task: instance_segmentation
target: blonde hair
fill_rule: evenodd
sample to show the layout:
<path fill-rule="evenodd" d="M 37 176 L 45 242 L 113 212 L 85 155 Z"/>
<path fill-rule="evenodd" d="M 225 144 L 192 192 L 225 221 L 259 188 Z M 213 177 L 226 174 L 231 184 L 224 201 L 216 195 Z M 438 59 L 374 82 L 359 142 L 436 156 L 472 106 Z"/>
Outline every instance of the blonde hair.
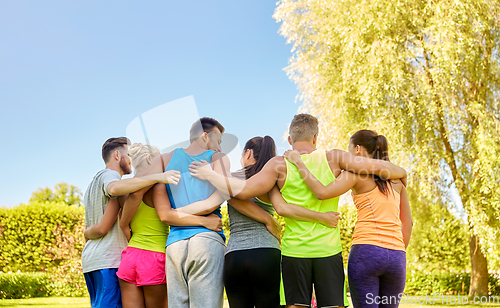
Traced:
<path fill-rule="evenodd" d="M 310 114 L 298 114 L 294 116 L 294 117 L 290 125 L 289 130 L 289 134 L 291 138 L 292 142 L 303 141 L 310 141 L 313 139 L 314 135 L 318 134 L 318 119 Z"/>
<path fill-rule="evenodd" d="M 140 164 L 147 156 L 148 155 L 150 155 L 152 159 L 153 159 L 161 154 L 159 149 L 155 146 L 149 145 L 145 145 L 141 143 L 133 143 L 129 148 L 128 153 L 132 161 L 134 168 Z"/>

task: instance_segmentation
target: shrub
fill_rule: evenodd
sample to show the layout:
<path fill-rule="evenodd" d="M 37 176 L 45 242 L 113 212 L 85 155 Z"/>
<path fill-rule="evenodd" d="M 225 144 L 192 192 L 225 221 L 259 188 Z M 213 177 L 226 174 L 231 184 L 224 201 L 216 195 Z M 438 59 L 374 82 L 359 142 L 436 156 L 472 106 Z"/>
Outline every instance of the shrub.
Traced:
<path fill-rule="evenodd" d="M 460 294 L 464 295 L 468 294 L 470 285 L 470 273 L 450 273 L 452 272 L 432 273 L 416 272 L 412 271 L 411 273 L 407 273 L 406 282 L 405 293 L 411 295 L 422 295 L 435 293 L 452 294 Z"/>
<path fill-rule="evenodd" d="M 422 295 L 435 293 L 439 293 L 453 295 L 467 295 L 470 287 L 470 273 L 437 272 L 431 273 L 416 272 L 412 271 L 411 273 L 407 273 L 406 282 L 405 293 L 409 295 Z M 489 274 L 489 291 L 490 295 L 496 295 L 500 294 L 500 280 L 495 274 Z"/>
<path fill-rule="evenodd" d="M 84 242 L 83 234 L 84 230 L 84 224 L 78 224 L 75 228 L 75 233 L 67 233 L 64 228 L 58 227 L 54 232 L 56 240 L 57 246 L 50 247 L 49 252 L 53 258 L 62 261 L 58 266 L 50 269 L 49 272 L 50 277 L 53 282 L 53 288 L 52 295 L 57 296 L 66 296 L 70 297 L 79 296 L 86 296 L 88 295 L 82 269 L 81 250 L 81 246 L 80 244 Z"/>
<path fill-rule="evenodd" d="M 86 283 L 81 269 L 81 261 L 78 268 L 78 265 L 71 266 L 71 263 L 67 263 L 63 266 L 52 269 L 49 275 L 52 284 L 51 293 L 52 296 L 75 297 L 81 297 L 88 296 L 88 292 L 86 287 Z"/>
<path fill-rule="evenodd" d="M 81 253 L 85 243 L 83 235 L 84 228 L 84 208 L 53 201 L 31 201 L 30 205 L 22 205 L 9 209 L 0 207 L 0 271 L 10 271 L 43 272 L 35 274 L 25 273 L 23 277 L 32 277 L 29 281 L 24 278 L 10 278 L 6 280 L 13 290 L 22 290 L 21 294 L 25 293 L 30 282 L 43 277 L 44 287 L 39 287 L 55 296 L 86 296 L 87 294 L 81 263 Z M 15 292 L 9 291 L 9 298 L 18 298 Z M 41 293 L 35 293 L 27 297 L 42 296 L 48 296 Z"/>
<path fill-rule="evenodd" d="M 84 207 L 68 206 L 67 204 L 48 201 L 41 201 L 10 208 L 0 208 L 0 271 L 6 272 L 11 271 L 35 272 L 48 270 L 61 264 L 67 257 L 64 253 L 56 254 L 57 249 L 66 245 L 61 234 L 73 234 L 82 233 L 84 212 Z M 83 234 L 79 235 L 72 244 L 78 256 L 80 255 L 84 245 Z"/>
<path fill-rule="evenodd" d="M 16 299 L 36 297 L 46 297 L 51 295 L 53 287 L 52 285 L 52 281 L 47 273 L 4 273 L 0 275 L 0 299 Z"/>
<path fill-rule="evenodd" d="M 500 274 L 495 274 L 491 275 L 490 273 L 489 278 L 489 291 L 490 295 L 500 295 Z"/>

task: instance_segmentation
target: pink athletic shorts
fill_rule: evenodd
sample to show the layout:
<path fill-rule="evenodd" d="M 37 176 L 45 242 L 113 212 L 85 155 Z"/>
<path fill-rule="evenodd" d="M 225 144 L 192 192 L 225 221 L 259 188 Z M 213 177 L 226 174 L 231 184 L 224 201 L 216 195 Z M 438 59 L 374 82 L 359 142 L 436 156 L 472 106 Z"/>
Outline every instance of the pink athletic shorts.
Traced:
<path fill-rule="evenodd" d="M 120 279 L 138 286 L 155 285 L 166 284 L 165 263 L 166 254 L 159 252 L 145 250 L 131 247 L 127 247 L 122 253 L 122 259 L 118 270 L 116 274 Z"/>

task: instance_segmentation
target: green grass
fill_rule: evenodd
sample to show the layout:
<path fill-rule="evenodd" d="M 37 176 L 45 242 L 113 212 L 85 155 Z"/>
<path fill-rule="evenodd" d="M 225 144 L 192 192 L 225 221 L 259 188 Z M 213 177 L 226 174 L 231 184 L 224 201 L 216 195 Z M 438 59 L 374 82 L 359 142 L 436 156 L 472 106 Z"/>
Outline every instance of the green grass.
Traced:
<path fill-rule="evenodd" d="M 0 300 L 0 307 L 31 308 L 61 308 L 65 307 L 78 308 L 90 308 L 90 302 L 88 298 L 80 298 L 58 297 L 49 297 L 47 298 L 17 299 L 15 300 L 8 299 Z M 467 305 L 461 305 L 457 304 L 453 305 L 436 305 L 406 304 L 402 304 L 398 307 L 405 308 L 444 308 L 471 307 L 500 307 L 500 305 L 475 305 L 471 303 Z M 228 307 L 227 300 L 224 307 Z"/>
<path fill-rule="evenodd" d="M 78 308 L 90 308 L 90 302 L 89 298 L 81 298 L 59 297 L 49 297 L 45 298 L 19 299 L 8 299 L 0 300 L 0 307 L 31 308 L 61 308 L 65 307 Z"/>

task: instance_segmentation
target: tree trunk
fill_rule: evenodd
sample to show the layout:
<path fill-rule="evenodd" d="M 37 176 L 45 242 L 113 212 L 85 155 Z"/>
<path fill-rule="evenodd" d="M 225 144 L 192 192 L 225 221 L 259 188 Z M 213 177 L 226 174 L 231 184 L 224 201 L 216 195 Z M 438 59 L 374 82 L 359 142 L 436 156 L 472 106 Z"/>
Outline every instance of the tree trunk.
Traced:
<path fill-rule="evenodd" d="M 471 277 L 469 295 L 470 297 L 488 295 L 488 273 L 487 262 L 486 258 L 482 252 L 479 245 L 478 239 L 476 235 L 472 235 L 469 240 L 470 253 L 471 263 Z"/>

